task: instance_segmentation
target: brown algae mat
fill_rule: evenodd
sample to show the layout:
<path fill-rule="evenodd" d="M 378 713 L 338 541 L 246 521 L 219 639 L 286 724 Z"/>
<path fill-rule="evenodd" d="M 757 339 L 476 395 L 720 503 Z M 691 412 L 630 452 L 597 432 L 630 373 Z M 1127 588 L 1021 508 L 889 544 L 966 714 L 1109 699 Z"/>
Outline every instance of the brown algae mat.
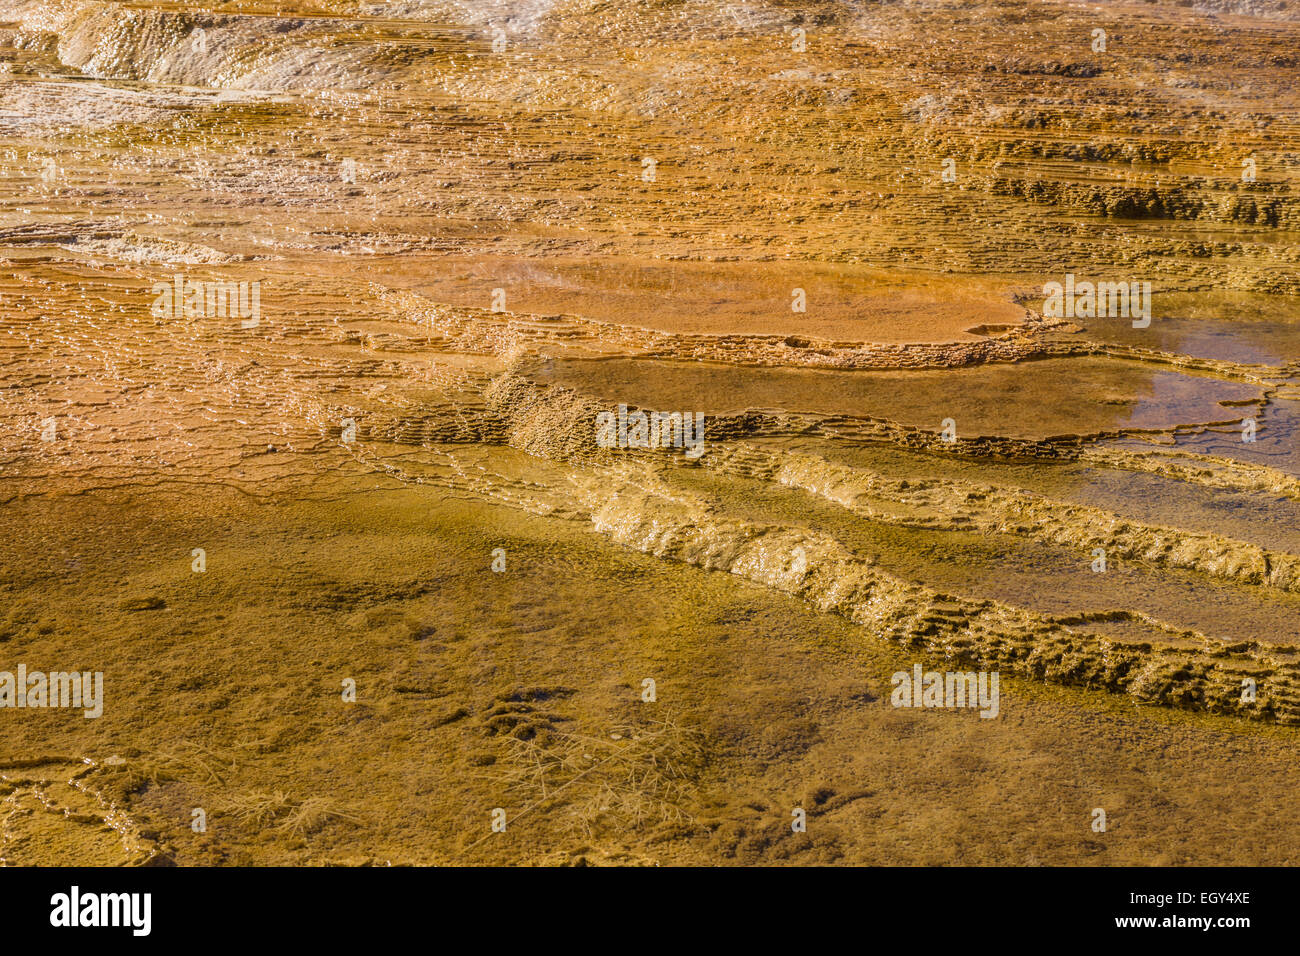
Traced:
<path fill-rule="evenodd" d="M 152 857 L 182 863 L 836 862 L 870 864 L 1293 863 L 1290 806 L 1298 744 L 1289 728 L 1135 705 L 1119 696 L 1006 679 L 999 717 L 890 707 L 890 675 L 927 659 L 865 636 L 859 627 L 738 579 L 607 547 L 580 529 L 358 476 L 259 501 L 235 492 L 162 487 L 149 494 L 115 492 L 6 505 L 7 554 L 25 570 L 7 585 L 13 605 L 4 645 L 31 661 L 102 667 L 112 678 L 105 715 L 97 721 L 32 711 L 7 737 L 5 855 L 9 863 L 131 862 Z M 68 782 L 77 774 L 96 797 L 77 817 L 33 805 L 36 782 L 57 806 L 79 806 Z M 99 795 L 125 814 L 120 835 L 107 831 Z M 795 806 L 807 807 L 816 825 L 794 834 L 786 821 Z M 504 834 L 491 834 L 490 811 L 502 806 L 513 819 Z M 1090 832 L 1093 808 L 1107 808 L 1108 832 Z M 192 545 L 207 550 L 207 571 L 193 572 Z M 207 833 L 192 831 L 193 809 L 207 811 Z M 342 681 L 356 680 L 356 704 L 343 701 Z M 46 755 L 38 768 L 17 764 L 18 754 Z M 506 550 L 506 571 L 490 570 L 496 547 Z M 644 679 L 656 680 L 656 702 L 642 701 Z"/>
<path fill-rule="evenodd" d="M 1300 207 L 1295 200 L 1299 5 L 1013 2 L 494 0 L 107 3 L 100 0 L 0 0 L 0 762 L 0 862 L 9 865 L 1294 864 L 1300 726 Z"/>

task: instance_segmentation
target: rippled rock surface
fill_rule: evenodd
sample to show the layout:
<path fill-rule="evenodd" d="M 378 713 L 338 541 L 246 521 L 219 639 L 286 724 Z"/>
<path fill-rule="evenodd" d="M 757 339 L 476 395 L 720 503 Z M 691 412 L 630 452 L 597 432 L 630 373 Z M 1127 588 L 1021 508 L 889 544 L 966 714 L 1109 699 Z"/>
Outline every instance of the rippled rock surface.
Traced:
<path fill-rule="evenodd" d="M 1291 864 L 1300 839 L 1294 806 L 1300 718 L 1300 175 L 1296 167 L 1300 10 L 1294 3 L 841 2 L 837 0 L 178 3 L 0 0 L 0 861 L 13 864 L 754 863 Z M 104 675 L 103 716 L 5 695 L 17 667 Z M 999 675 L 997 713 L 898 695 L 899 674 Z"/>

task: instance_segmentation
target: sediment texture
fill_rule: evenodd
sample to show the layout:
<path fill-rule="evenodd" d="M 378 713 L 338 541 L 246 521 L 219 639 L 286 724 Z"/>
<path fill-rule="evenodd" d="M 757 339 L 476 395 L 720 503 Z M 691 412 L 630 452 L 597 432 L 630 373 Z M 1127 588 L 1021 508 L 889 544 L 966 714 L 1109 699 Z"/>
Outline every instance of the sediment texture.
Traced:
<path fill-rule="evenodd" d="M 162 713 L 188 730 L 164 749 L 129 734 L 22 724 L 0 770 L 0 862 L 28 862 L 50 832 L 116 862 L 259 859 L 139 823 L 207 798 L 247 847 L 259 826 L 314 863 L 313 833 L 336 849 L 366 831 L 369 860 L 548 859 L 551 850 L 496 851 L 457 831 L 432 858 L 364 829 L 367 815 L 238 771 L 271 754 L 325 780 L 335 716 L 300 687 L 372 667 L 396 689 L 368 715 L 403 740 L 437 733 L 455 780 L 486 776 L 478 801 L 505 790 L 541 816 L 560 785 L 577 794 L 563 832 L 612 862 L 652 859 L 647 843 L 601 844 L 602 814 L 683 829 L 676 859 L 743 858 L 752 794 L 713 816 L 703 792 L 708 749 L 743 763 L 711 666 L 733 629 L 777 675 L 798 671 L 755 637 L 771 632 L 812 648 L 823 628 L 874 660 L 1003 671 L 1011 678 L 1176 710 L 1215 740 L 1300 725 L 1300 177 L 1299 8 L 1293 3 L 838 2 L 351 2 L 113 4 L 94 0 L 0 0 L 0 507 L 0 582 L 14 612 L 0 622 L 5 657 L 80 648 L 129 674 L 134 723 Z M 702 677 L 690 720 L 644 725 L 551 671 L 557 646 L 602 653 L 601 618 L 655 622 L 655 653 Z M 601 445 L 598 422 L 616 409 L 705 415 L 703 452 Z M 1149 315 L 1049 314 L 1043 286 L 1069 277 L 1150 285 Z M 225 521 L 258 529 L 212 566 L 257 565 L 240 581 L 162 571 Z M 220 695 L 238 663 L 220 645 L 227 613 L 262 640 L 243 648 L 281 710 Z M 681 776 L 588 777 L 587 754 L 610 745 L 605 720 L 636 761 L 680 761 Z M 255 316 L 170 297 L 189 283 L 257 284 Z M 765 768 L 813 746 L 790 701 L 750 723 L 777 727 Z M 513 574 L 524 555 L 555 573 L 513 593 L 505 572 L 465 569 L 499 546 Z M 75 577 L 100 560 L 120 569 L 129 590 L 95 590 Z M 361 545 L 307 567 L 316 526 Z M 871 683 L 828 652 L 808 687 L 835 673 Z M 197 714 L 219 713 L 220 741 L 198 742 Z M 642 678 L 608 663 L 600 694 Z M 841 717 L 881 688 L 825 704 Z M 690 605 L 693 587 L 742 614 Z M 188 608 L 179 633 L 159 625 L 174 604 Z M 73 618 L 45 621 L 59 587 Z M 658 588 L 638 610 L 628 579 Z M 424 508 L 440 523 L 398 532 Z M 754 860 L 796 851 L 759 841 Z M 173 669 L 153 676 L 144 646 Z M 98 515 L 105 500 L 133 518 Z"/>

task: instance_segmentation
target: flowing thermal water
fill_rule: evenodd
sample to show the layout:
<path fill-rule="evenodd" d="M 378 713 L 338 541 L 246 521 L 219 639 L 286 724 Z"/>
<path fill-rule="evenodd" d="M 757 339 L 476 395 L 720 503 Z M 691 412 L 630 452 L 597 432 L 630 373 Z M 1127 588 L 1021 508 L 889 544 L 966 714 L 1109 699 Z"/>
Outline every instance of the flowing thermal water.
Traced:
<path fill-rule="evenodd" d="M 0 707 L 0 861 L 133 863 L 454 862 L 1294 863 L 1300 715 L 1300 208 L 1295 157 L 1300 6 L 1221 10 L 1162 2 L 1105 7 L 1125 36 L 1105 55 L 1089 49 L 1095 14 L 1060 2 L 907 3 L 540 0 L 166 3 L 0 0 L 0 670 L 103 672 L 105 711 Z M 892 706 L 891 676 L 914 667 L 1001 675 L 998 715 Z M 1053 311 L 1044 287 L 1068 278 L 1131 287 L 1134 316 Z M 645 411 L 704 417 L 702 442 L 647 442 L 635 425 Z M 789 825 L 795 807 L 817 820 L 805 833 Z"/>

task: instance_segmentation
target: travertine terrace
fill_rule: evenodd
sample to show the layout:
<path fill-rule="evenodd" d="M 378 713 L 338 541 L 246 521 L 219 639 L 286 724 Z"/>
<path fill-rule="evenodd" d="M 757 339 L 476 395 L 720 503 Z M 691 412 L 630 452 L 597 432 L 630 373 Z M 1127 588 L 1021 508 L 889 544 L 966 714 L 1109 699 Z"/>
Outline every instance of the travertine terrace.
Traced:
<path fill-rule="evenodd" d="M 21 864 L 1296 863 L 1300 719 L 1300 5 L 1287 0 L 1123 3 L 797 0 L 470 0 L 177 3 L 0 0 L 0 670 L 103 672 L 104 713 L 0 705 L 0 862 Z M 998 716 L 893 706 L 891 676 L 914 668 L 1001 674 Z M 601 442 L 597 421 L 616 408 L 704 415 L 703 454 Z M 1049 284 L 1124 284 L 1126 312 L 1049 308 Z"/>

